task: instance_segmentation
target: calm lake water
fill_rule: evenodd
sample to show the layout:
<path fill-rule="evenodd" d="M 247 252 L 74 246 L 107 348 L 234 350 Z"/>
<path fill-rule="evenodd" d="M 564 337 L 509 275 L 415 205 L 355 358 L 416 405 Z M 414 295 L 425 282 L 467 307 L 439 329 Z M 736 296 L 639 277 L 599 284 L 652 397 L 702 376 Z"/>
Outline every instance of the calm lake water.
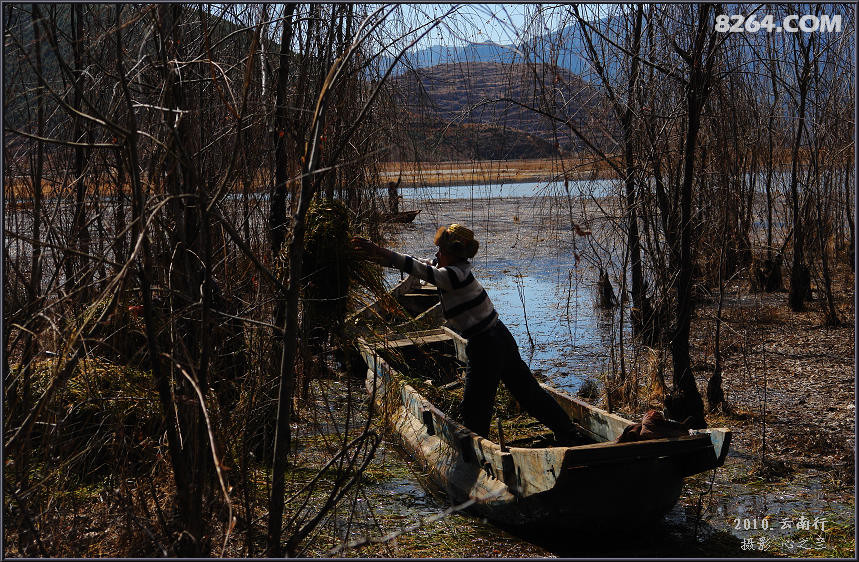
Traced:
<path fill-rule="evenodd" d="M 467 184 L 443 186 L 400 187 L 399 192 L 404 200 L 439 199 L 475 199 L 486 198 L 565 196 L 569 194 L 574 197 L 593 197 L 597 198 L 624 193 L 623 183 L 619 180 L 607 179 L 594 179 L 592 180 L 571 180 L 565 185 L 563 181 L 551 181 L 483 184 L 475 185 Z M 776 172 L 771 179 L 773 190 L 785 190 L 790 183 L 790 172 Z M 746 175 L 745 181 L 750 184 L 754 181 L 757 193 L 765 194 L 766 173 L 758 173 L 756 178 Z M 379 191 L 382 198 L 387 197 L 387 187 Z"/>
<path fill-rule="evenodd" d="M 596 307 L 595 286 L 599 271 L 585 260 L 577 260 L 571 241 L 575 236 L 564 223 L 567 219 L 565 187 L 562 182 L 546 183 L 527 182 L 518 184 L 500 184 L 411 188 L 403 189 L 402 209 L 421 209 L 414 224 L 404 225 L 396 235 L 396 250 L 421 258 L 431 258 L 436 249 L 430 242 L 438 225 L 459 222 L 472 227 L 482 246 L 473 262 L 475 276 L 485 287 L 500 316 L 518 342 L 521 355 L 533 371 L 544 376 L 556 388 L 575 394 L 586 378 L 600 378 L 612 370 L 612 351 L 618 359 L 617 324 L 622 320 L 619 308 L 607 311 Z M 606 195 L 613 184 L 607 180 L 569 182 L 574 207 L 581 201 Z M 400 273 L 389 269 L 387 278 L 392 285 L 400 279 Z M 628 307 L 623 313 L 625 330 L 630 331 Z"/>
<path fill-rule="evenodd" d="M 516 197 L 563 196 L 567 194 L 567 188 L 563 182 L 544 181 L 540 182 L 503 183 L 494 184 L 417 187 L 404 187 L 399 190 L 404 200 L 440 199 L 470 199 Z M 599 180 L 577 180 L 569 182 L 569 193 L 573 196 L 585 196 L 604 197 L 613 193 L 617 188 L 618 183 L 614 180 L 597 179 Z M 383 198 L 387 195 L 387 190 L 384 190 Z"/>
<path fill-rule="evenodd" d="M 579 271 L 571 264 L 561 263 L 553 259 L 543 259 L 526 264 L 505 260 L 497 260 L 475 267 L 475 274 L 486 290 L 501 318 L 518 342 L 521 356 L 534 372 L 546 377 L 552 386 L 574 394 L 586 378 L 598 378 L 611 370 L 612 347 L 617 348 L 616 324 L 621 320 L 618 309 L 611 311 L 599 309 L 595 303 L 592 276 L 582 265 Z M 399 280 L 399 274 L 393 271 L 388 279 L 393 283 Z M 630 330 L 627 308 L 624 320 L 626 331 Z"/>
<path fill-rule="evenodd" d="M 519 344 L 522 357 L 534 371 L 546 376 L 552 385 L 568 392 L 575 393 L 586 378 L 599 376 L 611 369 L 610 361 L 612 345 L 618 345 L 612 332 L 619 320 L 618 311 L 605 311 L 596 307 L 592 281 L 586 271 L 576 269 L 573 264 L 561 263 L 553 259 L 543 259 L 524 265 L 506 261 L 490 262 L 487 273 L 481 280 L 504 322 L 510 329 Z"/>

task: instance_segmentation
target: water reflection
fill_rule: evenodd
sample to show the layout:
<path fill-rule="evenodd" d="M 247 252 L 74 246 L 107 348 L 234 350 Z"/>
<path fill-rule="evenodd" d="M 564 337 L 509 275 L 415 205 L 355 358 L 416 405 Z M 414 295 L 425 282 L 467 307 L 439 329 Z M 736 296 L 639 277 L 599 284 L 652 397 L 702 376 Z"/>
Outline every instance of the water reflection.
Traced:
<path fill-rule="evenodd" d="M 526 269 L 506 261 L 490 262 L 480 278 L 502 318 L 519 344 L 522 356 L 532 369 L 546 375 L 553 386 L 573 394 L 587 377 L 601 375 L 611 370 L 612 348 L 617 345 L 616 327 L 620 319 L 619 310 L 605 311 L 596 307 L 593 286 L 593 276 L 589 268 L 546 259 L 531 262 Z M 624 320 L 625 329 L 629 331 L 628 312 Z"/>
<path fill-rule="evenodd" d="M 617 328 L 620 318 L 620 309 L 604 310 L 597 307 L 593 285 L 596 278 L 595 272 L 588 266 L 571 264 L 562 259 L 547 258 L 534 260 L 527 263 L 504 260 L 493 260 L 475 265 L 475 274 L 487 291 L 500 316 L 518 342 L 521 354 L 532 370 L 545 376 L 554 387 L 574 394 L 588 377 L 599 377 L 612 370 L 612 358 L 617 356 L 618 337 Z M 625 342 L 631 342 L 631 330 L 628 306 L 623 315 Z M 400 280 L 399 272 L 390 271 L 388 280 L 392 284 Z M 632 353 L 632 346 L 626 345 L 626 353 Z"/>

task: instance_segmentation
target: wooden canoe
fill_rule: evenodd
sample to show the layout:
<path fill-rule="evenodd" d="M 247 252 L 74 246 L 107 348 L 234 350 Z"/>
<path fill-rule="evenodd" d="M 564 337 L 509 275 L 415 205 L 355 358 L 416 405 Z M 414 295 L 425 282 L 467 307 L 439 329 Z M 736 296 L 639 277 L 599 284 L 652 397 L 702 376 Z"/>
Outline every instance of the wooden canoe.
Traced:
<path fill-rule="evenodd" d="M 410 210 L 406 211 L 395 212 L 387 213 L 380 214 L 380 222 L 389 223 L 411 223 L 421 211 L 419 210 Z"/>
<path fill-rule="evenodd" d="M 506 447 L 471 432 L 433 404 L 406 381 L 409 371 L 421 368 L 421 358 L 446 357 L 465 364 L 465 340 L 445 326 L 432 329 L 359 339 L 360 354 L 367 366 L 366 386 L 376 408 L 410 456 L 420 464 L 435 488 L 445 491 L 452 503 L 470 503 L 469 509 L 500 526 L 516 531 L 539 534 L 561 530 L 590 530 L 606 524 L 640 526 L 641 522 L 664 516 L 678 500 L 684 477 L 722 466 L 728 451 L 732 432 L 725 428 L 692 430 L 685 436 L 615 444 L 614 440 L 633 422 L 544 385 L 591 443 L 569 447 Z M 410 277 L 394 288 L 393 296 L 418 317 L 435 314 L 436 306 L 426 295 L 433 289 Z M 372 306 L 355 316 L 356 320 L 372 312 Z M 399 352 L 410 350 L 411 355 L 397 359 Z"/>

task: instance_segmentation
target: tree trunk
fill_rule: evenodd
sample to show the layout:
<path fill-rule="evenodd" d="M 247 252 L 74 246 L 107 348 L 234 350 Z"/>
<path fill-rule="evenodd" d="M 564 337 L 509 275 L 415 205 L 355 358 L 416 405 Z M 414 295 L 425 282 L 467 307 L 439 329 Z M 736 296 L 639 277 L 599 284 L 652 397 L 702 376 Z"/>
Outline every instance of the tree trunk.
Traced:
<path fill-rule="evenodd" d="M 766 261 L 762 269 L 763 274 L 759 283 L 765 291 L 771 292 L 782 289 L 781 267 L 783 259 L 781 253 L 774 255 L 773 250 L 773 209 L 772 182 L 775 168 L 774 155 L 774 136 L 775 116 L 778 108 L 780 88 L 777 83 L 777 72 L 776 59 L 772 54 L 772 38 L 768 34 L 767 45 L 768 53 L 773 61 L 773 66 L 770 76 L 774 100 L 770 112 L 768 121 L 767 168 L 765 188 L 767 216 L 767 252 Z"/>
<path fill-rule="evenodd" d="M 90 234 L 86 224 L 86 210 L 85 206 L 86 188 L 84 173 L 86 156 L 85 147 L 76 145 L 74 152 L 72 175 L 75 186 L 75 207 L 70 239 L 68 243 L 69 250 L 66 257 L 66 285 L 79 292 L 78 297 L 72 300 L 76 303 L 89 302 L 90 282 L 91 276 L 87 276 Z M 80 44 L 83 33 L 82 18 L 82 4 L 73 4 L 71 8 L 72 49 L 74 64 L 74 77 L 72 106 L 82 112 L 82 93 L 83 67 Z M 72 137 L 75 142 L 82 143 L 82 118 L 75 114 Z"/>
<path fill-rule="evenodd" d="M 627 248 L 630 266 L 633 309 L 631 316 L 634 334 L 643 336 L 649 343 L 652 339 L 652 310 L 649 302 L 646 298 L 641 258 L 642 251 L 638 223 L 639 204 L 636 189 L 634 119 L 638 105 L 638 86 L 640 74 L 640 61 L 638 56 L 641 49 L 643 10 L 643 5 L 636 5 L 635 10 L 629 50 L 632 55 L 630 73 L 625 104 L 615 96 L 610 77 L 588 33 L 583 34 L 590 59 L 606 90 L 614 111 L 622 126 L 624 154 L 624 179 L 627 232 Z M 611 299 L 607 299 L 605 292 L 601 288 L 601 306 L 605 308 L 612 306 Z M 584 30 L 585 23 L 575 5 L 572 10 Z M 600 275 L 600 287 L 612 287 L 607 282 L 607 277 Z"/>
<path fill-rule="evenodd" d="M 180 517 L 187 518 L 190 511 L 188 472 L 187 464 L 180 442 L 178 430 L 175 424 L 176 410 L 167 374 L 164 370 L 157 330 L 161 327 L 155 316 L 152 298 L 152 261 L 149 234 L 140 230 L 144 227 L 144 197 L 139 172 L 137 137 L 137 122 L 122 59 L 123 47 L 120 33 L 116 33 L 117 73 L 128 113 L 128 135 L 124 140 L 124 146 L 127 150 L 132 198 L 132 236 L 134 240 L 141 239 L 141 258 L 139 262 L 139 274 L 145 329 L 152 373 L 157 387 L 163 422 L 166 429 L 169 454 L 177 491 L 177 497 L 180 508 Z M 120 29 L 122 5 L 117 5 L 115 18 L 117 29 Z"/>
<path fill-rule="evenodd" d="M 703 413 L 703 404 L 691 367 L 689 339 L 694 303 L 692 294 L 694 266 L 692 248 L 693 229 L 692 220 L 692 202 L 698 134 L 701 120 L 701 113 L 708 97 L 710 76 L 714 53 L 709 53 L 706 61 L 702 60 L 708 28 L 710 5 L 704 4 L 699 7 L 699 19 L 691 53 L 689 79 L 686 87 L 687 117 L 683 164 L 683 178 L 680 187 L 680 255 L 677 285 L 676 326 L 672 342 L 673 380 L 673 392 L 665 399 L 668 416 L 679 421 L 692 417 L 692 427 L 701 428 L 706 426 Z"/>
<path fill-rule="evenodd" d="M 820 253 L 826 305 L 826 325 L 834 327 L 839 326 L 840 322 L 835 305 L 832 289 L 832 281 L 829 266 L 827 243 L 830 233 L 827 227 L 828 222 L 827 218 L 828 214 L 827 210 L 831 196 L 832 172 L 820 173 L 815 157 L 815 177 L 824 182 L 822 193 L 816 199 L 816 218 L 818 234 L 817 236 Z"/>
<path fill-rule="evenodd" d="M 856 210 L 851 204 L 851 194 L 853 191 L 853 183 L 848 180 L 850 173 L 845 173 L 846 195 L 846 210 L 847 218 L 850 234 L 850 240 L 848 248 L 849 256 L 849 261 L 851 268 L 855 271 L 855 223 L 854 214 Z"/>
<path fill-rule="evenodd" d="M 294 217 L 293 236 L 289 246 L 289 283 L 286 298 L 286 311 L 283 333 L 279 388 L 274 447 L 273 453 L 272 485 L 269 506 L 268 537 L 268 557 L 281 557 L 281 546 L 280 541 L 284 501 L 286 458 L 291 446 L 291 433 L 289 425 L 292 413 L 295 378 L 294 370 L 299 332 L 298 314 L 300 287 L 298 280 L 301 277 L 305 227 L 304 218 L 317 181 L 311 178 L 308 171 L 302 176 L 302 187 L 298 203 L 298 211 Z"/>
<path fill-rule="evenodd" d="M 32 251 L 29 282 L 26 288 L 27 295 L 25 317 L 35 315 L 39 305 L 42 283 L 42 265 L 41 220 L 43 196 L 42 189 L 44 162 L 44 142 L 38 139 L 32 165 L 33 206 L 32 213 Z M 24 335 L 21 362 L 22 368 L 17 375 L 20 381 L 19 388 L 7 397 L 12 414 L 22 413 L 19 408 L 28 408 L 32 402 L 31 391 L 32 363 L 38 352 L 38 342 L 34 335 L 38 328 L 31 325 Z M 34 51 L 37 75 L 43 76 L 41 51 L 42 47 L 42 15 L 38 4 L 32 4 L 31 21 L 34 37 Z M 36 134 L 41 140 L 45 135 L 45 88 L 39 84 L 36 94 Z M 20 490 L 26 487 L 29 476 L 26 457 L 27 445 L 21 447 L 21 458 L 16 464 L 16 474 Z M 25 443 L 29 435 L 25 434 Z"/>
<path fill-rule="evenodd" d="M 292 398 L 294 390 L 293 369 L 296 341 L 294 332 L 291 341 L 287 332 L 289 327 L 297 323 L 297 318 L 290 319 L 288 314 L 294 298 L 297 317 L 298 284 L 296 274 L 301 275 L 292 259 L 301 252 L 294 247 L 299 233 L 294 231 L 287 264 L 289 270 L 288 293 L 280 297 L 275 307 L 274 324 L 284 330 L 275 344 L 273 352 L 280 354 L 279 375 L 280 380 L 277 403 L 276 423 L 272 456 L 272 485 L 269 503 L 267 534 L 267 556 L 281 557 L 281 538 L 284 495 L 284 472 L 286 465 L 286 457 L 291 445 L 291 434 L 289 424 L 292 413 Z M 293 16 L 296 4 L 285 5 L 276 93 L 274 118 L 275 170 L 275 182 L 269 222 L 273 263 L 280 258 L 286 236 L 287 221 L 286 214 L 287 173 L 286 136 L 288 101 L 287 89 L 293 27 Z"/>
<path fill-rule="evenodd" d="M 797 74 L 799 99 L 798 118 L 792 151 L 792 157 L 790 187 L 793 221 L 793 256 L 791 274 L 791 284 L 789 296 L 789 304 L 792 310 L 796 312 L 804 309 L 804 303 L 810 287 L 810 272 L 804 258 L 804 247 L 805 243 L 803 218 L 800 207 L 800 197 L 798 185 L 800 150 L 803 131 L 805 127 L 807 97 L 810 74 L 810 42 L 804 43 L 800 33 L 795 38 L 800 44 L 800 48 L 803 59 L 802 67 L 795 69 Z"/>
<path fill-rule="evenodd" d="M 722 367 L 720 342 L 722 313 L 724 298 L 725 287 L 724 278 L 722 272 L 722 263 L 724 256 L 724 245 L 720 249 L 720 255 L 718 272 L 719 299 L 716 317 L 716 322 L 714 340 L 714 371 L 707 384 L 707 400 L 709 411 L 713 411 L 721 405 L 725 400 L 724 391 L 722 385 Z"/>
<path fill-rule="evenodd" d="M 627 210 L 628 236 L 627 244 L 630 255 L 631 287 L 633 305 L 632 320 L 634 333 L 642 335 L 646 341 L 652 341 L 652 335 L 644 329 L 651 326 L 652 309 L 645 293 L 641 257 L 641 245 L 638 224 L 639 205 L 636 194 L 633 125 L 634 104 L 637 99 L 637 88 L 640 71 L 639 54 L 641 46 L 643 7 L 640 3 L 636 8 L 631 52 L 637 57 L 632 58 L 627 106 L 622 117 L 622 124 L 624 140 L 625 176 L 625 187 Z"/>
<path fill-rule="evenodd" d="M 158 17 L 161 30 L 160 55 L 164 82 L 163 117 L 165 123 L 172 128 L 165 160 L 167 192 L 175 197 L 167 207 L 174 226 L 169 233 L 172 262 L 170 266 L 171 300 L 171 322 L 175 322 L 170 352 L 175 368 L 185 371 L 176 374 L 182 398 L 178 410 L 183 442 L 183 454 L 189 471 L 187 494 L 183 521 L 192 539 L 189 544 L 180 541 L 178 548 L 183 549 L 179 554 L 197 555 L 204 554 L 200 541 L 205 531 L 202 512 L 202 502 L 208 475 L 209 460 L 208 441 L 202 410 L 192 383 L 186 379 L 185 374 L 192 378 L 204 396 L 208 390 L 206 366 L 209 341 L 205 300 L 210 297 L 205 266 L 201 261 L 205 255 L 202 210 L 205 204 L 201 182 L 191 156 L 194 152 L 192 122 L 187 116 L 177 119 L 188 105 L 178 71 L 172 62 L 186 60 L 180 22 L 182 7 L 177 4 L 158 6 Z M 199 319 L 195 317 L 199 306 Z"/>
<path fill-rule="evenodd" d="M 281 45 L 275 103 L 273 140 L 274 144 L 275 181 L 271 195 L 271 204 L 269 220 L 269 228 L 272 258 L 276 260 L 281 251 L 286 235 L 287 224 L 286 213 L 286 202 L 288 171 L 288 161 L 286 153 L 287 129 L 287 119 L 289 105 L 287 87 L 289 80 L 290 57 L 291 53 L 289 46 L 292 40 L 293 26 L 292 17 L 297 4 L 286 4 L 285 9 L 283 27 L 281 38 Z M 282 326 L 282 322 L 274 325 Z"/>

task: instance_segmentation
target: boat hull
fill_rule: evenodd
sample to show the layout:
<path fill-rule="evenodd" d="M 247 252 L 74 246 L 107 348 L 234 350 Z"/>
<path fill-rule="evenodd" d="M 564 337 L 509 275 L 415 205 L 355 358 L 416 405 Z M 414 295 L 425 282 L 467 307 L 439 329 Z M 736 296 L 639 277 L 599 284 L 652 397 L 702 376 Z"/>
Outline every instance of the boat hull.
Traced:
<path fill-rule="evenodd" d="M 725 428 L 690 430 L 689 435 L 618 444 L 616 440 L 633 422 L 543 385 L 592 444 L 569 447 L 504 447 L 470 431 L 430 403 L 419 391 L 404 382 L 405 377 L 381 357 L 395 348 L 421 347 L 426 354 L 441 345 L 447 346 L 444 354 L 454 356 L 462 364 L 466 362 L 464 338 L 441 325 L 442 318 L 435 289 L 410 276 L 395 286 L 390 295 L 414 319 L 398 326 L 400 330 L 428 329 L 359 340 L 358 351 L 367 367 L 365 385 L 379 414 L 412 460 L 419 462 L 432 489 L 443 491 L 452 504 L 462 506 L 502 527 L 528 535 L 575 531 L 593 535 L 622 525 L 631 530 L 658 519 L 676 505 L 685 477 L 722 466 L 730 445 L 731 432 Z M 386 315 L 377 303 L 358 311 L 353 317 L 356 326 Z M 406 362 L 401 368 L 413 369 L 417 366 Z"/>
<path fill-rule="evenodd" d="M 631 422 L 546 387 L 583 431 L 593 436 L 596 443 L 577 447 L 505 448 L 471 432 L 439 410 L 412 387 L 402 381 L 402 375 L 388 364 L 376 351 L 382 347 L 403 342 L 388 340 L 375 345 L 362 342 L 362 354 L 368 367 L 366 385 L 377 411 L 400 442 L 408 456 L 419 463 L 433 487 L 446 493 L 450 501 L 503 527 L 526 534 L 539 534 L 573 530 L 592 532 L 607 525 L 632 525 L 638 528 L 643 522 L 660 518 L 673 507 L 680 495 L 684 477 L 722 464 L 731 434 L 725 430 L 707 430 L 689 436 L 619 444 L 612 442 Z M 448 331 L 438 330 L 413 335 L 415 345 L 447 336 L 456 341 L 456 336 Z"/>

